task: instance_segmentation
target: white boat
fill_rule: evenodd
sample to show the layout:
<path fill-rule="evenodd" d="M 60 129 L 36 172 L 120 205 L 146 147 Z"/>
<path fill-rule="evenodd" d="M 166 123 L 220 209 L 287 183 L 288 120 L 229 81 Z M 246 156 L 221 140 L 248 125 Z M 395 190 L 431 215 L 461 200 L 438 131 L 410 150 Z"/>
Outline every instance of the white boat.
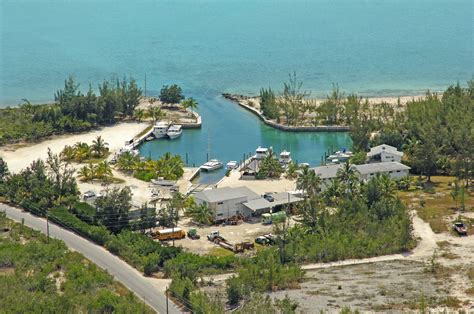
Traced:
<path fill-rule="evenodd" d="M 255 159 L 263 159 L 269 155 L 269 150 L 268 148 L 264 148 L 259 146 L 256 150 Z"/>
<path fill-rule="evenodd" d="M 167 132 L 170 126 L 170 123 L 164 121 L 160 121 L 156 123 L 153 129 L 153 134 L 156 139 L 165 137 L 167 136 Z"/>
<path fill-rule="evenodd" d="M 200 167 L 203 170 L 210 171 L 218 169 L 223 167 L 223 163 L 216 159 L 211 159 Z"/>
<path fill-rule="evenodd" d="M 329 161 L 333 163 L 339 163 L 347 161 L 347 160 L 353 156 L 353 153 L 350 151 L 346 151 L 344 148 L 343 150 L 335 152 L 334 154 L 328 156 L 327 159 Z"/>
<path fill-rule="evenodd" d="M 180 136 L 181 136 L 182 132 L 182 126 L 180 125 L 173 125 L 169 127 L 167 133 L 166 133 L 167 135 L 170 139 L 174 139 Z"/>
<path fill-rule="evenodd" d="M 291 153 L 285 150 L 283 150 L 280 154 L 279 162 L 284 166 L 286 166 L 292 162 Z"/>
<path fill-rule="evenodd" d="M 238 166 L 238 162 L 236 161 L 229 161 L 226 165 L 226 169 L 228 170 L 232 170 L 237 168 Z"/>

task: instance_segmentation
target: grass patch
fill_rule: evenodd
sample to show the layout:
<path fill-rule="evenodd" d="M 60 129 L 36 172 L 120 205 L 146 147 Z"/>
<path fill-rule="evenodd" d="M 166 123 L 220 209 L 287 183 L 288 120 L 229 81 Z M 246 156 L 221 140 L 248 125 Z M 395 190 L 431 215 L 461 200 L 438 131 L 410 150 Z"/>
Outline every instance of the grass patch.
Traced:
<path fill-rule="evenodd" d="M 424 221 L 428 222 L 435 233 L 441 233 L 449 231 L 450 227 L 450 216 L 457 213 L 457 210 L 460 206 L 459 202 L 454 201 L 450 194 L 452 190 L 450 184 L 455 181 L 455 177 L 449 176 L 432 176 L 432 183 L 428 184 L 422 189 L 416 187 L 412 187 L 407 191 L 400 191 L 399 194 L 402 200 L 409 206 L 416 208 L 418 214 Z M 466 191 L 465 200 L 465 205 L 466 211 L 471 211 L 474 207 L 474 190 L 471 189 Z"/>
<path fill-rule="evenodd" d="M 153 125 L 150 125 L 148 126 L 136 135 L 134 138 L 137 139 L 141 137 L 147 133 L 152 129 Z"/>
<path fill-rule="evenodd" d="M 209 255 L 217 257 L 225 257 L 235 255 L 234 253 L 224 248 L 220 247 L 214 247 L 209 251 Z"/>

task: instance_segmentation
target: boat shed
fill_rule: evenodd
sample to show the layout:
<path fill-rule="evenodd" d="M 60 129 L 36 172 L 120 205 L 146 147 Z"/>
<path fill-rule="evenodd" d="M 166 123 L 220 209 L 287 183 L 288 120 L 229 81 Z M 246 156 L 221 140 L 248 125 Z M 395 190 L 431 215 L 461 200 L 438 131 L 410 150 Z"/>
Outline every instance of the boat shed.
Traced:
<path fill-rule="evenodd" d="M 253 215 L 260 215 L 260 214 L 276 210 L 277 211 L 282 209 L 284 205 L 299 203 L 297 202 L 303 201 L 303 198 L 298 197 L 290 193 L 286 192 L 271 194 L 273 201 L 269 201 L 268 199 L 262 198 L 251 200 L 242 204 L 246 207 L 251 211 Z"/>
<path fill-rule="evenodd" d="M 371 148 L 369 152 L 367 154 L 367 158 L 369 163 L 382 162 L 401 162 L 401 160 L 403 156 L 403 152 L 398 151 L 397 148 L 386 144 L 382 144 Z"/>
<path fill-rule="evenodd" d="M 194 196 L 195 200 L 198 205 L 204 204 L 213 211 L 215 220 L 225 220 L 238 215 L 242 215 L 248 217 L 252 215 L 252 211 L 242 204 L 244 203 L 253 200 L 262 198 L 257 194 L 245 186 L 240 187 L 227 187 L 219 188 L 197 192 Z"/>

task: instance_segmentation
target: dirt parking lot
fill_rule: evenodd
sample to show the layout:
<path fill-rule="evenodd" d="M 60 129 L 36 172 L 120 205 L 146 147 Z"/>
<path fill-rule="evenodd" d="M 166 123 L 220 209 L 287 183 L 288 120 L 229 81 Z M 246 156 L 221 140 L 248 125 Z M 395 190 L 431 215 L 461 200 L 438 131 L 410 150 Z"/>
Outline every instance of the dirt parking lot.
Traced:
<path fill-rule="evenodd" d="M 207 235 L 214 230 L 218 230 L 223 237 L 232 243 L 236 243 L 246 241 L 254 242 L 255 238 L 256 237 L 263 234 L 271 233 L 273 229 L 273 225 L 263 225 L 261 222 L 261 218 L 258 217 L 249 222 L 243 222 L 238 225 L 231 225 L 221 226 L 223 225 L 199 227 L 189 221 L 191 220 L 186 218 L 180 221 L 179 226 L 180 227 L 187 232 L 188 230 L 193 228 L 197 229 L 198 233 L 201 237 L 199 240 L 194 240 L 187 238 L 180 240 L 178 240 L 174 243 L 192 252 L 199 254 L 209 254 L 213 248 L 219 247 L 217 245 L 207 240 Z"/>

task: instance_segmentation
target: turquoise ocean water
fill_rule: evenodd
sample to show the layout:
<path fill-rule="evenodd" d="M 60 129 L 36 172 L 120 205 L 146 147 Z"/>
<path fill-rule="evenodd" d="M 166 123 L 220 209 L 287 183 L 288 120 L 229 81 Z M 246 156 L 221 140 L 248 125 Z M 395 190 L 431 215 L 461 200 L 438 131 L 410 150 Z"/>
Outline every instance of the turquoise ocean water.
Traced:
<path fill-rule="evenodd" d="M 277 150 L 285 148 L 292 151 L 295 158 L 302 162 L 318 163 L 323 152 L 332 147 L 351 146 L 348 134 L 300 134 L 278 132 L 261 124 L 254 116 L 219 97 L 222 92 L 256 94 L 262 85 L 280 89 L 289 72 L 296 70 L 306 89 L 311 90 L 315 96 L 322 96 L 332 88 L 332 83 L 338 83 L 342 90 L 376 96 L 418 94 L 428 89 L 439 90 L 456 81 L 464 82 L 473 76 L 473 5 L 471 0 L 326 0 L 303 1 L 253 0 L 94 1 L 90 0 L 46 1 L 0 0 L 0 105 L 15 105 L 24 97 L 33 102 L 51 101 L 54 93 L 62 84 L 65 77 L 72 75 L 86 88 L 87 82 L 97 83 L 114 75 L 135 77 L 143 89 L 146 72 L 148 94 L 157 94 L 162 84 L 177 83 L 183 86 L 186 95 L 195 97 L 199 101 L 204 123 L 201 131 L 186 131 L 181 138 L 174 141 L 156 141 L 143 145 L 142 154 L 156 157 L 166 151 L 188 155 L 189 164 L 201 164 L 205 159 L 210 145 L 210 155 L 224 160 L 239 159 L 259 145 L 272 146 Z"/>

